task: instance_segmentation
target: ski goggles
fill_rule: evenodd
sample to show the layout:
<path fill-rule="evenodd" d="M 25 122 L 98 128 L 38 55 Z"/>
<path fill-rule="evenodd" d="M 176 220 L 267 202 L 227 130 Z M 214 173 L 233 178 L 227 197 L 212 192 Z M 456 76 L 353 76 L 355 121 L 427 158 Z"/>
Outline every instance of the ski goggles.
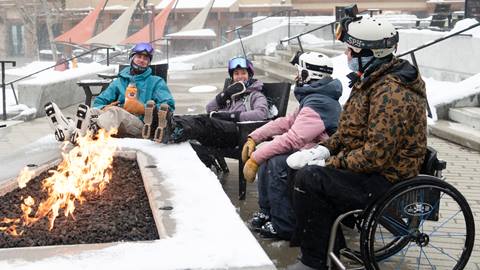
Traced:
<path fill-rule="evenodd" d="M 132 50 L 132 53 L 140 53 L 145 52 L 150 55 L 152 55 L 154 50 L 150 43 L 140 43 L 136 45 L 135 46 Z"/>
<path fill-rule="evenodd" d="M 247 69 L 249 68 L 249 64 L 245 58 L 238 57 L 230 60 L 228 64 L 228 68 L 229 70 L 233 70 L 237 68 L 242 68 Z"/>

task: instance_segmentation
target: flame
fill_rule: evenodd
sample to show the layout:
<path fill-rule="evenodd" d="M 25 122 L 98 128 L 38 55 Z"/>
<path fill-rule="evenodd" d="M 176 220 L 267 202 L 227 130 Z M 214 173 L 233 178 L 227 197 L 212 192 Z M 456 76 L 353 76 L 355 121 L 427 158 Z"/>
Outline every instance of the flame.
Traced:
<path fill-rule="evenodd" d="M 95 138 L 89 133 L 82 137 L 77 138 L 77 145 L 67 153 L 62 153 L 63 159 L 56 170 L 49 170 L 51 176 L 43 180 L 42 186 L 42 190 L 48 192 L 48 197 L 39 203 L 35 214 L 31 216 L 34 211 L 35 201 L 30 195 L 24 199 L 21 207 L 23 214 L 20 218 L 5 218 L 0 220 L 0 224 L 12 224 L 7 227 L 0 227 L 0 231 L 4 231 L 8 234 L 15 236 L 21 235 L 24 232 L 17 233 L 16 228 L 19 223 L 28 226 L 43 218 L 47 217 L 49 221 L 49 230 L 53 229 L 55 220 L 63 208 L 63 214 L 68 218 L 69 216 L 74 219 L 75 202 L 83 203 L 86 199 L 82 196 L 86 192 L 94 192 L 100 195 L 112 178 L 112 167 L 113 155 L 116 149 L 111 138 L 112 134 L 116 134 L 116 130 L 106 131 L 101 128 Z M 23 180 L 18 182 L 26 184 L 33 173 L 27 170 L 23 170 L 17 179 L 28 179 L 27 181 Z"/>
<path fill-rule="evenodd" d="M 29 167 L 25 167 L 20 173 L 18 177 L 17 176 L 17 181 L 20 189 L 23 189 L 32 178 L 34 176 L 34 172 L 33 171 L 29 171 Z"/>

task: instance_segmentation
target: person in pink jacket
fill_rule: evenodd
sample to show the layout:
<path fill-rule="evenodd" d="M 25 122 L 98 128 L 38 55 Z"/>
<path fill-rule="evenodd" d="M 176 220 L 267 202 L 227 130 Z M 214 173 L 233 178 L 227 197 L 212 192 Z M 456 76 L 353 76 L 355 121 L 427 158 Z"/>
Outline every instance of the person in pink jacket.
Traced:
<path fill-rule="evenodd" d="M 297 59 L 292 60 L 292 64 L 296 65 L 298 69 L 297 83 L 294 92 L 300 106 L 292 113 L 268 123 L 251 133 L 242 150 L 242 158 L 245 162 L 244 173 L 245 179 L 249 182 L 253 182 L 258 170 L 259 211 L 254 214 L 250 224 L 251 228 L 260 232 L 261 237 L 289 240 L 294 229 L 295 223 L 295 216 L 289 200 L 288 177 L 288 167 L 286 160 L 290 154 L 301 149 L 307 149 L 326 139 L 336 131 L 339 116 L 341 109 L 338 100 L 342 94 L 342 86 L 340 80 L 331 78 L 333 67 L 332 61 L 326 56 L 320 53 L 312 52 L 308 52 L 301 54 L 297 54 Z M 262 142 L 267 142 L 256 149 L 255 146 Z"/>

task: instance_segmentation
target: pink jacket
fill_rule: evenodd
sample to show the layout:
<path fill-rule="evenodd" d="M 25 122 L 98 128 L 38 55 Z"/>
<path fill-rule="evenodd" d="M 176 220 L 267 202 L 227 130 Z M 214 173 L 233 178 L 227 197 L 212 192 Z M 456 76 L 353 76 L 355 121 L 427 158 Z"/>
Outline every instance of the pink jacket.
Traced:
<path fill-rule="evenodd" d="M 257 129 L 249 135 L 256 143 L 259 143 L 268 140 L 274 136 L 273 140 L 266 145 L 260 147 L 252 153 L 252 158 L 259 164 L 276 155 L 292 152 L 305 148 L 310 148 L 329 137 L 326 132 L 324 122 L 316 111 L 309 107 L 303 107 L 288 115 L 272 121 Z"/>

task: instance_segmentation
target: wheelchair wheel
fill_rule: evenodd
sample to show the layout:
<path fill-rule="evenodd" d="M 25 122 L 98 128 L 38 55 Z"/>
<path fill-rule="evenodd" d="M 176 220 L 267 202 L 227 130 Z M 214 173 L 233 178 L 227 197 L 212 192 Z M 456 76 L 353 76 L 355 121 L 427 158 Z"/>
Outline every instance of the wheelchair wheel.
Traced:
<path fill-rule="evenodd" d="M 475 228 L 473 216 L 470 207 L 461 193 L 451 185 L 433 176 L 423 175 L 396 185 L 370 208 L 370 212 L 365 217 L 362 227 L 360 242 L 361 254 L 367 269 L 463 269 L 469 260 L 474 244 Z"/>

